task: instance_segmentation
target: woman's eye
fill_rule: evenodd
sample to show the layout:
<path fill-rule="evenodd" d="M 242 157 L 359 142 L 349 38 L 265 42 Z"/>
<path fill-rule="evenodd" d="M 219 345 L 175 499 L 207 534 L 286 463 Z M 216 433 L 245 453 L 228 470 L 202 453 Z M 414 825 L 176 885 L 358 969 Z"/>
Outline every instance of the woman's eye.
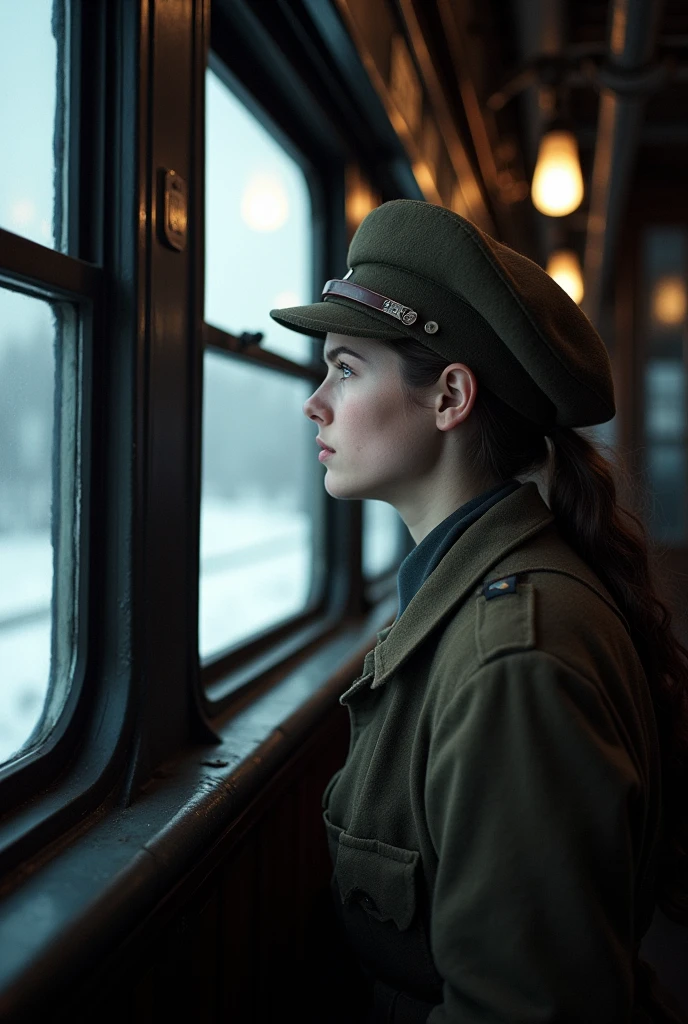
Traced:
<path fill-rule="evenodd" d="M 339 379 L 343 380 L 347 379 L 353 372 L 348 365 L 338 361 L 336 365 L 339 370 L 345 371 L 348 376 L 343 376 Z"/>

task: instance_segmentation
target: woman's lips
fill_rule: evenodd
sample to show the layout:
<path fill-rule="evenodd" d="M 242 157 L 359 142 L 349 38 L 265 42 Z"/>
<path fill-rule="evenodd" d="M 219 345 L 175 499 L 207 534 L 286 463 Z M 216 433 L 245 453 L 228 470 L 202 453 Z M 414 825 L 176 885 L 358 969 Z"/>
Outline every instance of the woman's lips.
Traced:
<path fill-rule="evenodd" d="M 326 445 L 324 441 L 320 437 L 316 437 L 316 442 L 322 449 L 319 455 L 319 461 L 323 461 L 331 455 L 335 453 L 335 450 Z"/>

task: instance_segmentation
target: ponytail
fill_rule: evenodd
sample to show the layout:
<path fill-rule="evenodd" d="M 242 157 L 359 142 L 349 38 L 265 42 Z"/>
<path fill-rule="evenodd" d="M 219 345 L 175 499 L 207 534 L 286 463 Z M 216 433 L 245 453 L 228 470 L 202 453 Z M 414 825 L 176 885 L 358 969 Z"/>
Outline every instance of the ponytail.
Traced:
<path fill-rule="evenodd" d="M 688 797 L 688 651 L 671 632 L 671 613 L 657 594 L 651 575 L 645 531 L 637 518 L 617 504 L 615 484 L 609 463 L 591 443 L 574 430 L 558 428 L 551 432 L 552 458 L 549 500 L 560 534 L 600 576 L 629 623 L 632 639 L 649 683 L 658 727 L 661 755 L 664 829 L 663 848 L 658 866 L 657 901 L 667 916 L 680 923 L 688 924 L 688 817 L 686 805 Z"/>

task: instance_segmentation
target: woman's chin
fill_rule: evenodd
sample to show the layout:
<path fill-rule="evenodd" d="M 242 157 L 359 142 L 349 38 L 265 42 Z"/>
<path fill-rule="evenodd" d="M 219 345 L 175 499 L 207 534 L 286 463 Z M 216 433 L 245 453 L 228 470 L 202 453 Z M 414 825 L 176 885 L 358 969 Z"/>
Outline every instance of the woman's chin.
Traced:
<path fill-rule="evenodd" d="M 344 499 L 357 496 L 349 493 L 349 489 L 334 478 L 332 474 L 329 470 L 324 477 L 324 485 L 327 492 L 331 497 L 335 498 Z"/>
<path fill-rule="evenodd" d="M 324 480 L 324 485 L 327 492 L 332 498 L 344 500 L 363 500 L 372 497 L 371 488 L 359 483 L 337 479 L 337 475 L 330 470 L 326 474 Z"/>
<path fill-rule="evenodd" d="M 349 499 L 360 498 L 361 496 L 356 487 L 350 483 L 348 485 L 345 480 L 337 479 L 337 474 L 328 469 L 324 479 L 324 485 L 327 492 L 331 497 L 338 499 Z"/>

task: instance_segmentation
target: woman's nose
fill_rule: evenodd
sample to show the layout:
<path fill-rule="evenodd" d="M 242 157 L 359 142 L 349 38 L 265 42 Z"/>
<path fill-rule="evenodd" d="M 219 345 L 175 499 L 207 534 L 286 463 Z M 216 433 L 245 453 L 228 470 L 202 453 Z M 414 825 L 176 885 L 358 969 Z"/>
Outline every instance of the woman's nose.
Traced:
<path fill-rule="evenodd" d="M 321 400 L 319 396 L 319 387 L 303 404 L 303 412 L 306 417 L 314 421 L 325 423 L 329 422 L 330 417 L 326 406 Z"/>

